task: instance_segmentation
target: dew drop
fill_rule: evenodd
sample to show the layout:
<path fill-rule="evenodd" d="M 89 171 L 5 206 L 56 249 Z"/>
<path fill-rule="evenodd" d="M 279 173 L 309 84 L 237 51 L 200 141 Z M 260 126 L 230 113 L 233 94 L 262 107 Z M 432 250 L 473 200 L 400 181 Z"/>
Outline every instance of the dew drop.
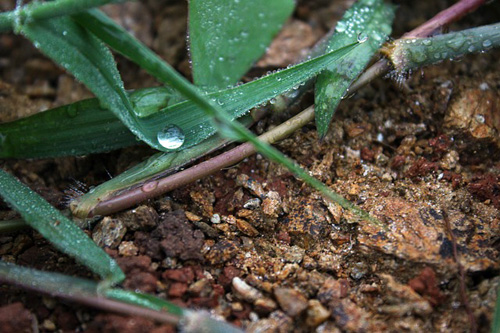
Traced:
<path fill-rule="evenodd" d="M 182 129 L 175 125 L 170 124 L 172 125 L 168 125 L 160 131 L 158 132 L 157 137 L 158 142 L 164 147 L 168 149 L 176 149 L 182 146 L 185 140 L 185 135 L 182 130 Z"/>
<path fill-rule="evenodd" d="M 470 52 L 474 52 L 475 50 L 475 49 L 474 45 L 470 45 L 468 48 L 469 53 Z"/>
<path fill-rule="evenodd" d="M 366 33 L 360 32 L 362 33 L 359 33 L 357 37 L 357 41 L 360 43 L 363 43 L 367 41 L 368 39 L 368 35 Z"/>
<path fill-rule="evenodd" d="M 143 185 L 142 184 L 141 190 L 146 193 L 148 193 L 153 191 L 157 188 L 158 184 L 158 181 L 155 180 L 153 181 L 148 182 Z"/>
<path fill-rule="evenodd" d="M 335 30 L 338 32 L 344 32 L 346 29 L 346 24 L 342 21 L 341 21 L 337 23 Z"/>
<path fill-rule="evenodd" d="M 458 52 L 463 45 L 465 41 L 463 40 L 465 39 L 458 39 L 454 40 L 451 40 L 447 42 L 447 46 L 453 50 Z"/>
<path fill-rule="evenodd" d="M 492 45 L 492 41 L 487 39 L 488 40 L 484 40 L 482 43 L 482 46 L 486 48 L 491 47 Z"/>
<path fill-rule="evenodd" d="M 423 45 L 424 45 L 428 46 L 432 44 L 432 41 L 429 39 L 425 39 L 422 41 Z"/>
<path fill-rule="evenodd" d="M 424 52 L 417 50 L 415 50 L 409 54 L 412 60 L 418 64 L 425 62 L 427 60 L 427 56 Z"/>

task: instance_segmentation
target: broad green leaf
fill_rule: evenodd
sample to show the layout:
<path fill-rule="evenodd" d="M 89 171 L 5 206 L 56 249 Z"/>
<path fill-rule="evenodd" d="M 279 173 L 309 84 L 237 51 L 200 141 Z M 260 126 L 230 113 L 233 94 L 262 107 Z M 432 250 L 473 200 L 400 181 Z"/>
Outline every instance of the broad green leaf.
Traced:
<path fill-rule="evenodd" d="M 194 83 L 205 90 L 210 91 L 226 88 L 237 83 L 240 79 L 250 68 L 255 61 L 264 54 L 274 35 L 281 29 L 282 25 L 292 12 L 295 4 L 293 0 L 263 0 L 241 1 L 199 0 L 190 0 L 189 5 L 189 38 L 193 77 Z"/>
<path fill-rule="evenodd" d="M 122 123 L 113 113 L 100 107 L 98 99 L 89 99 L 53 109 L 25 118 L 10 123 L 0 124 L 0 157 L 5 158 L 11 157 L 18 158 L 38 158 L 87 154 L 107 151 L 137 144 L 139 143 L 137 139 Z M 137 114 L 146 116 L 159 110 L 169 103 L 176 100 L 175 94 L 167 87 L 159 87 L 139 90 L 128 94 Z"/>
<path fill-rule="evenodd" d="M 385 4 L 383 0 L 359 0 L 345 13 L 343 18 L 338 22 L 335 31 L 328 44 L 329 51 L 354 42 L 358 39 L 368 38 L 367 42 L 362 44 L 338 63 L 330 67 L 317 77 L 315 89 L 315 116 L 317 129 L 320 137 L 325 136 L 334 113 L 342 97 L 346 94 L 351 83 L 358 77 L 374 54 L 386 40 L 391 32 L 391 25 L 394 18 L 394 6 Z"/>
<path fill-rule="evenodd" d="M 98 98 L 102 107 L 111 111 L 138 137 L 153 147 L 162 151 L 163 147 L 158 142 L 156 135 L 150 136 L 137 119 L 130 101 L 125 91 L 113 57 L 107 48 L 94 36 L 67 17 L 61 17 L 48 20 L 34 21 L 21 26 L 20 32 L 33 42 L 35 46 L 71 73 L 88 87 Z"/>
<path fill-rule="evenodd" d="M 121 144 L 133 144 L 132 136 L 125 131 L 125 127 L 106 110 L 98 110 L 96 101 L 83 101 L 78 103 L 55 109 L 11 123 L 0 125 L 0 135 L 3 139 L 0 143 L 0 157 L 36 157 L 57 156 L 105 151 L 117 147 Z M 310 60 L 245 84 L 210 94 L 206 96 L 229 114 L 233 120 L 239 118 L 251 109 L 289 90 L 293 90 L 326 67 L 346 55 L 355 46 L 351 45 Z M 211 123 L 211 118 L 191 100 L 176 103 L 179 97 L 171 97 L 169 89 L 151 88 L 151 92 L 146 89 L 131 95 L 132 103 L 142 106 L 135 111 L 149 133 L 157 135 L 165 126 L 176 125 L 185 136 L 184 142 L 180 149 L 186 149 L 201 142 L 217 132 Z M 155 112 L 140 110 L 155 110 L 165 103 L 175 103 Z M 141 96 L 148 96 L 147 100 L 155 102 L 146 106 Z M 72 120 L 79 126 L 77 130 L 72 124 Z M 86 136 L 75 136 L 75 133 L 82 133 Z M 71 147 L 70 142 L 75 143 L 75 147 Z M 74 111 L 81 108 L 82 112 Z M 60 136 L 53 133 L 61 133 Z"/>
<path fill-rule="evenodd" d="M 117 283 L 121 281 L 125 278 L 124 274 L 113 259 L 112 259 L 99 247 L 81 230 L 70 220 L 63 215 L 40 196 L 6 172 L 0 169 L 0 196 L 14 209 L 19 212 L 24 220 L 61 251 L 71 256 L 110 283 Z"/>

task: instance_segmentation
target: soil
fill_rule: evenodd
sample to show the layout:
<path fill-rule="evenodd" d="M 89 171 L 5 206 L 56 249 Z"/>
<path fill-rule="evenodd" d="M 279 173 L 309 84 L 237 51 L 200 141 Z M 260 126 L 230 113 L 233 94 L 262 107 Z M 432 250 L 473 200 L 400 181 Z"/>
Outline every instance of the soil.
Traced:
<path fill-rule="evenodd" d="M 382 77 L 341 103 L 328 135 L 320 142 L 312 123 L 276 146 L 337 192 L 385 222 L 386 228 L 363 221 L 326 200 L 283 168 L 255 154 L 239 164 L 124 212 L 105 217 L 86 231 L 117 260 L 127 277 L 122 287 L 154 294 L 186 307 L 203 309 L 251 332 L 465 332 L 473 330 L 470 319 L 474 317 L 479 332 L 489 332 L 499 283 L 500 178 L 499 53 L 498 49 L 429 67 L 410 75 L 402 84 Z M 0 37 L 0 103 L 2 122 L 91 96 L 89 92 L 20 37 L 4 33 Z M 176 329 L 141 318 L 108 313 L 0 284 L 0 327 L 5 331 L 172 332 Z M 68 200 L 67 195 L 101 183 L 143 159 L 152 151 L 141 145 L 103 155 L 26 161 L 4 160 L 1 167 L 15 175 L 56 206 L 63 209 Z M 186 1 L 148 1 L 108 7 L 107 12 L 121 21 L 142 40 L 183 73 L 190 76 L 185 44 Z M 336 21 L 353 1 L 316 1 L 300 1 L 293 17 L 251 73 L 258 75 L 298 60 Z M 91 273 L 50 246 L 37 232 L 27 229 L 0 236 L 0 259 L 43 270 L 93 278 Z M 449 1 L 400 2 L 393 34 L 398 37 L 453 3 Z M 128 90 L 158 84 L 130 62 L 118 57 L 118 64 Z M 491 23 L 499 17 L 500 5 L 493 2 L 450 28 L 459 29 Z M 274 115 L 258 123 L 254 130 L 261 132 L 290 115 Z M 11 219 L 16 215 L 1 203 L 1 219 Z M 0 3 L 1 10 L 12 8 L 13 2 Z M 298 110 L 312 100 L 307 95 Z"/>

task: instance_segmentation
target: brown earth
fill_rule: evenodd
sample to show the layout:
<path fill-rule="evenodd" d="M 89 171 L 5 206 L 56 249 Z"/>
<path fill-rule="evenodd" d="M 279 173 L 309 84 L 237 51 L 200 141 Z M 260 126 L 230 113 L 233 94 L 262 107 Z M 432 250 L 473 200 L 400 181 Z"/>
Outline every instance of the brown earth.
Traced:
<path fill-rule="evenodd" d="M 429 67 L 412 74 L 401 86 L 390 79 L 378 79 L 341 104 L 326 139 L 319 141 L 312 123 L 276 146 L 337 192 L 385 222 L 386 228 L 360 221 L 294 178 L 287 170 L 256 155 L 237 165 L 132 209 L 104 218 L 87 231 L 113 257 L 128 276 L 122 287 L 154 294 L 186 307 L 206 309 L 251 332 L 402 332 L 465 332 L 471 330 L 470 317 L 474 316 L 480 332 L 489 332 L 499 282 L 500 166 L 500 119 L 498 111 L 500 79 L 499 50 Z M 0 35 L 0 107 L 4 121 L 90 96 L 89 92 L 21 38 L 6 34 Z M 0 327 L 5 331 L 173 332 L 174 328 L 141 318 L 107 313 L 0 284 Z M 3 160 L 1 165 L 61 209 L 67 201 L 64 192 L 78 184 L 98 185 L 151 153 L 146 147 L 135 147 L 115 152 L 82 157 L 25 161 Z M 150 1 L 109 8 L 108 12 L 122 19 L 135 34 L 186 75 L 190 73 L 185 48 L 185 1 L 156 2 Z M 261 74 L 294 61 L 332 26 L 352 1 L 317 1 L 301 1 L 294 16 L 251 74 Z M 0 236 L 0 259 L 44 270 L 91 278 L 92 274 L 52 248 L 39 234 L 29 229 Z M 445 1 L 400 2 L 393 36 L 399 36 L 451 4 Z M 156 85 L 155 81 L 124 59 L 118 61 L 127 89 Z M 494 22 L 500 10 L 498 3 L 492 3 L 450 28 L 460 29 Z M 284 118 L 283 114 L 260 121 L 255 130 L 261 132 Z M 16 216 L 1 204 L 1 219 Z M 462 280 L 457 259 L 465 273 Z M 306 95 L 303 107 L 312 98 Z M 10 4 L 0 4 L 2 11 Z"/>

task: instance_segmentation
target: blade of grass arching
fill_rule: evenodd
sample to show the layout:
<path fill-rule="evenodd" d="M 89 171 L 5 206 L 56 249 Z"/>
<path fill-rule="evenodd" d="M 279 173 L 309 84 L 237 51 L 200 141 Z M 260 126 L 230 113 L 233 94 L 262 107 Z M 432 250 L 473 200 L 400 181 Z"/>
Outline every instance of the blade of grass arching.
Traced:
<path fill-rule="evenodd" d="M 214 320 L 204 313 L 185 309 L 152 295 L 114 288 L 105 289 L 103 293 L 99 293 L 99 284 L 90 280 L 49 272 L 45 272 L 0 261 L 0 281 L 17 285 L 29 289 L 59 297 L 104 310 L 129 315 L 142 316 L 160 322 L 178 325 L 181 331 L 193 333 L 200 332 L 200 327 L 204 328 L 203 332 L 211 333 L 226 332 L 242 332 L 239 329 L 225 322 Z M 191 328 L 195 319 L 200 326 Z"/>
<path fill-rule="evenodd" d="M 193 80 L 196 85 L 207 91 L 212 91 L 226 88 L 237 83 L 240 79 L 250 68 L 254 62 L 264 54 L 273 37 L 281 28 L 284 22 L 293 12 L 295 5 L 294 0 L 276 0 L 272 1 L 264 0 L 242 1 L 196 0 L 190 0 L 189 5 L 189 36 L 190 52 L 192 63 Z"/>
<path fill-rule="evenodd" d="M 35 1 L 18 8 L 16 10 L 8 12 L 0 13 L 0 32 L 14 30 L 21 24 L 23 24 L 28 21 L 48 19 L 60 16 L 69 15 L 91 8 L 101 6 L 110 3 L 118 3 L 128 1 L 126 0 L 57 0 L 59 1 L 41 2 Z"/>
<path fill-rule="evenodd" d="M 113 259 L 111 258 L 99 247 L 81 230 L 71 221 L 63 215 L 40 196 L 6 172 L 0 169 L 0 196 L 14 209 L 19 212 L 24 220 L 61 251 L 73 257 L 78 261 L 100 276 L 109 284 L 121 282 L 124 278 L 124 274 Z"/>
<path fill-rule="evenodd" d="M 391 32 L 391 25 L 394 18 L 395 6 L 385 4 L 383 0 L 359 0 L 348 10 L 337 24 L 334 35 L 329 39 L 328 49 L 336 49 L 344 45 L 355 42 L 358 38 L 368 38 L 367 42 L 363 43 L 355 50 L 341 60 L 338 66 L 329 68 L 317 77 L 315 89 L 315 113 L 316 125 L 320 139 L 325 136 L 334 113 L 342 98 L 346 94 L 351 83 L 356 79 L 366 66 L 371 58 L 386 40 Z"/>
<path fill-rule="evenodd" d="M 68 17 L 61 17 L 48 20 L 36 21 L 20 26 L 20 32 L 35 44 L 34 45 L 72 74 L 89 88 L 98 98 L 102 107 L 108 109 L 116 115 L 136 136 L 156 149 L 162 150 L 163 148 L 158 142 L 156 135 L 148 136 L 149 132 L 143 129 L 142 123 L 138 121 L 132 104 L 128 98 L 112 55 L 108 49 L 94 36 L 89 32 L 74 22 Z"/>
<path fill-rule="evenodd" d="M 172 150 L 184 149 L 193 146 L 215 133 L 215 129 L 210 123 L 209 117 L 205 116 L 204 111 L 214 110 L 216 104 L 232 115 L 232 119 L 237 119 L 251 108 L 269 100 L 288 90 L 301 84 L 310 78 L 316 75 L 327 66 L 344 56 L 351 50 L 352 45 L 341 48 L 310 60 L 243 85 L 210 94 L 208 100 L 199 90 L 139 41 L 103 14 L 96 10 L 92 10 L 73 16 L 75 20 L 95 34 L 112 48 L 128 57 L 163 82 L 178 90 L 187 100 L 183 103 L 173 105 L 142 119 L 141 123 L 149 136 L 157 135 L 168 126 L 175 126 L 184 137 L 183 145 Z M 204 122 L 199 121 L 204 118 Z"/>
<path fill-rule="evenodd" d="M 472 53 L 485 52 L 495 47 L 500 47 L 500 23 L 488 25 L 426 38 L 401 38 L 390 44 L 384 52 L 387 54 L 393 65 L 395 70 L 399 73 L 411 71 L 413 69 L 418 68 L 446 60 L 451 60 Z"/>
<path fill-rule="evenodd" d="M 77 104 L 47 111 L 43 113 L 9 124 L 0 125 L 0 135 L 5 139 L 0 141 L 0 157 L 43 157 L 67 155 L 78 155 L 85 153 L 106 151 L 119 146 L 133 143 L 132 137 L 118 121 L 113 121 L 110 111 L 95 109 L 99 103 L 87 101 L 88 104 Z M 144 89 L 130 96 L 135 107 L 135 114 L 141 121 L 144 128 L 148 128 L 149 134 L 156 136 L 165 126 L 176 125 L 185 136 L 184 142 L 179 149 L 189 148 L 201 142 L 215 133 L 215 129 L 210 122 L 210 118 L 204 112 L 197 103 L 192 100 L 176 103 L 180 98 L 165 87 L 166 93 L 159 88 Z M 348 46 L 313 59 L 242 85 L 206 95 L 212 101 L 217 101 L 217 105 L 230 114 L 232 119 L 240 118 L 252 108 L 269 100 L 288 90 L 292 89 L 315 75 L 328 65 L 346 55 L 354 46 Z M 76 137 L 73 131 L 77 131 L 85 135 Z M 161 109 L 162 105 L 173 103 L 174 104 Z M 163 71 L 164 75 L 178 75 Z M 78 131 L 72 124 L 73 120 L 78 126 Z M 70 145 L 71 141 L 76 145 L 73 149 Z M 142 100 L 153 101 L 148 104 Z M 43 123 L 38 122 L 43 119 Z M 104 142 L 109 139 L 109 143 Z"/>
<path fill-rule="evenodd" d="M 345 47 L 283 70 L 274 73 L 253 81 L 239 86 L 206 95 L 198 94 L 211 103 L 210 109 L 205 105 L 202 109 L 199 103 L 193 99 L 170 106 L 148 117 L 143 118 L 144 123 L 152 131 L 161 131 L 164 126 L 174 125 L 179 128 L 185 136 L 184 144 L 179 149 L 184 149 L 194 145 L 214 134 L 216 130 L 210 120 L 210 116 L 204 112 L 213 108 L 213 104 L 228 113 L 233 120 L 242 116 L 251 109 L 281 94 L 298 86 L 317 74 L 327 66 L 333 63 L 350 52 L 355 45 L 349 45 Z"/>
<path fill-rule="evenodd" d="M 138 144 L 138 140 L 122 123 L 114 114 L 100 106 L 98 99 L 88 99 L 53 109 L 25 118 L 10 123 L 0 124 L 0 158 L 38 158 L 81 155 L 102 152 Z M 158 87 L 138 90 L 128 94 L 133 104 L 135 112 L 140 115 L 147 115 L 155 112 L 169 103 L 175 103 L 176 97 L 174 92 L 167 87 Z"/>

